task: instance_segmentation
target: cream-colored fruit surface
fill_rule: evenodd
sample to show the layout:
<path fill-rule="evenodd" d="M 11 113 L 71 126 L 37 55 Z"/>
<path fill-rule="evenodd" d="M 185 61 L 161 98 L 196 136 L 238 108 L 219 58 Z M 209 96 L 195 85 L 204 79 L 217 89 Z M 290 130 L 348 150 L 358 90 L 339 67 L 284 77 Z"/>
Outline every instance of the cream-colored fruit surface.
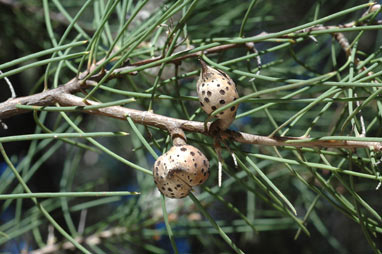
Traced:
<path fill-rule="evenodd" d="M 199 78 L 197 82 L 197 92 L 200 104 L 203 110 L 209 115 L 214 111 L 219 108 L 239 98 L 235 83 L 233 81 L 226 73 L 220 70 L 215 69 L 209 66 L 203 61 L 201 59 L 202 69 Z M 220 129 L 224 130 L 228 128 L 235 118 L 236 112 L 239 105 L 235 105 L 221 112 L 214 117 L 220 119 L 219 124 Z"/>
<path fill-rule="evenodd" d="M 192 187 L 202 184 L 208 179 L 209 173 L 209 162 L 203 153 L 198 149 L 190 145 L 182 145 L 180 146 L 174 146 L 168 151 L 157 159 L 153 168 L 154 181 L 161 193 L 170 198 L 183 198 L 187 196 L 192 189 Z"/>

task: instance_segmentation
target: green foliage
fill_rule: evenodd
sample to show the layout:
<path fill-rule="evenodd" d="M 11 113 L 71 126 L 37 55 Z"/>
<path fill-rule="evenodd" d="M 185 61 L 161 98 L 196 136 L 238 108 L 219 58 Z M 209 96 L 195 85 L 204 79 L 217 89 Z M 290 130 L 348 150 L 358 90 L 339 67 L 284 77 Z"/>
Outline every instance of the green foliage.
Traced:
<path fill-rule="evenodd" d="M 361 16 L 372 5 L 355 1 L 332 2 L 328 1 L 225 1 L 221 0 L 141 1 L 124 0 L 52 1 L 11 1 L 0 8 L 0 20 L 3 25 L 0 56 L 1 102 L 11 97 L 4 78 L 11 81 L 18 97 L 34 94 L 63 85 L 86 70 L 96 62 L 101 61 L 85 78 L 107 69 L 106 74 L 88 90 L 75 94 L 84 98 L 99 101 L 101 105 L 84 107 L 52 105 L 48 107 L 18 105 L 18 109 L 32 112 L 3 120 L 9 130 L 1 130 L 0 149 L 3 158 L 0 174 L 0 248 L 4 252 L 27 249 L 42 253 L 47 246 L 59 248 L 50 253 L 69 253 L 74 250 L 63 243 L 70 241 L 75 245 L 75 253 L 218 253 L 222 252 L 251 253 L 381 253 L 382 211 L 379 185 L 382 181 L 379 151 L 369 148 L 352 148 L 350 142 L 381 142 L 382 121 L 381 86 L 381 24 L 379 11 Z M 228 151 L 222 152 L 225 160 L 222 188 L 217 187 L 217 156 L 212 144 L 212 138 L 198 133 L 186 133 L 189 143 L 203 151 L 210 160 L 210 179 L 187 198 L 180 200 L 171 200 L 160 196 L 154 184 L 151 169 L 155 159 L 171 147 L 171 137 L 167 131 L 156 127 L 140 125 L 128 117 L 125 121 L 85 113 L 89 110 L 118 105 L 171 117 L 203 122 L 207 116 L 199 107 L 195 85 L 200 68 L 195 52 L 209 64 L 228 73 L 236 82 L 240 96 L 237 101 L 215 111 L 213 115 L 240 102 L 239 110 L 232 129 L 253 134 L 264 135 L 305 137 L 300 148 L 289 146 L 280 147 L 234 143 L 229 144 L 239 161 L 236 169 Z M 309 147 L 308 143 L 317 140 L 343 141 L 343 148 Z M 342 32 L 349 42 L 346 52 L 334 35 Z M 212 53 L 207 50 L 233 43 L 232 48 L 221 48 Z M 52 236 L 53 225 L 55 241 L 47 243 L 48 236 Z M 126 67 L 115 77 L 113 71 L 122 67 Z M 354 26 L 337 26 L 355 21 Z M 309 30 L 320 25 L 333 26 Z"/>

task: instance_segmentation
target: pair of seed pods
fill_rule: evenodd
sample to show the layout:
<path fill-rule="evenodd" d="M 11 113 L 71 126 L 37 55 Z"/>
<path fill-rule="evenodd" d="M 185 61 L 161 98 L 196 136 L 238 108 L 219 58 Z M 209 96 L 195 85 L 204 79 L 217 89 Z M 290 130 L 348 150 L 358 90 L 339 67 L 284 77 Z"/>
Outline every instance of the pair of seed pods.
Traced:
<path fill-rule="evenodd" d="M 169 150 L 158 158 L 154 164 L 153 171 L 154 181 L 161 193 L 170 198 L 184 198 L 189 194 L 193 187 L 202 184 L 208 179 L 209 173 L 209 162 L 205 155 L 200 150 L 193 146 L 185 144 L 176 144 Z M 235 83 L 225 72 L 213 68 L 207 65 L 204 61 L 200 60 L 202 68 L 197 84 L 197 92 L 202 109 L 209 115 L 217 109 L 239 98 Z M 234 120 L 238 106 L 237 104 L 221 112 L 215 116 L 217 119 L 214 123 L 214 128 L 221 130 L 227 129 Z"/>

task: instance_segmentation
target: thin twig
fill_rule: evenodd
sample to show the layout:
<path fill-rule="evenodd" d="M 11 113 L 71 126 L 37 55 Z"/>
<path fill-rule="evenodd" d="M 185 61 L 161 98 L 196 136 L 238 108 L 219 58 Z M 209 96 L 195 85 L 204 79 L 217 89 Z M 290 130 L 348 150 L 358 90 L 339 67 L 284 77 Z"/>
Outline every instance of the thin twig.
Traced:
<path fill-rule="evenodd" d="M 79 223 L 78 226 L 78 230 L 77 230 L 80 235 L 82 235 L 84 231 L 86 223 L 87 213 L 88 210 L 86 209 L 82 209 L 84 210 L 81 210 Z"/>
<path fill-rule="evenodd" d="M 262 63 L 260 55 L 257 49 L 256 48 L 254 43 L 247 43 L 246 45 L 249 51 L 251 51 L 256 54 L 257 54 L 256 56 L 256 60 L 258 69 L 256 73 L 256 75 L 259 75 L 261 71 L 262 65 Z M 248 81 L 251 82 L 255 80 L 255 78 L 252 78 Z"/>
<path fill-rule="evenodd" d="M 14 89 L 10 81 L 7 77 L 4 77 L 5 80 L 8 86 L 11 93 L 11 97 L 9 98 L 16 98 L 16 94 Z M 4 74 L 3 73 L 0 69 L 0 74 Z"/>
<path fill-rule="evenodd" d="M 360 136 L 362 137 L 366 137 L 366 129 L 364 119 L 362 114 L 362 110 L 359 110 L 360 118 L 361 128 L 361 132 Z M 361 102 L 357 101 L 356 102 L 357 107 L 360 107 L 360 103 Z M 357 96 L 356 92 L 355 94 L 354 94 L 356 98 Z"/>
<path fill-rule="evenodd" d="M 308 28 L 303 29 L 295 32 L 295 34 L 306 33 L 309 38 L 309 32 L 316 31 L 327 30 L 341 28 L 349 28 L 362 25 L 363 24 L 356 24 L 356 22 L 351 22 L 341 25 L 333 25 L 327 26 L 319 25 Z M 249 49 L 253 47 L 253 43 L 249 42 L 244 43 L 238 43 L 226 44 L 213 47 L 205 50 L 202 54 L 208 54 L 215 53 L 223 51 L 234 48 L 242 47 L 246 47 Z M 132 63 L 128 66 L 116 69 L 117 72 L 125 72 L 126 70 L 134 68 L 133 66 L 140 66 L 152 63 L 158 62 L 157 64 L 151 67 L 157 66 L 161 64 L 160 60 L 162 60 L 163 56 L 156 57 L 147 59 Z M 168 61 L 168 63 L 176 63 L 189 58 L 195 58 L 200 56 L 203 52 L 196 52 L 187 54 L 177 57 Z M 252 38 L 255 40 L 258 36 L 259 37 L 270 34 L 266 32 L 262 32 Z M 293 39 L 296 37 L 293 35 L 285 35 L 280 38 L 286 38 Z M 382 20 L 377 20 L 372 24 L 382 24 Z M 333 36 L 343 36 L 343 33 L 334 33 Z M 340 46 L 346 51 L 343 45 Z M 339 39 L 336 38 L 339 43 Z M 259 59 L 256 60 L 259 62 Z M 177 52 L 178 54 L 181 52 Z"/>
<path fill-rule="evenodd" d="M 8 86 L 11 93 L 11 97 L 9 98 L 16 98 L 16 94 L 14 89 L 10 81 L 6 76 L 5 78 L 4 78 Z M 0 123 L 3 129 L 6 130 L 8 129 L 8 126 L 1 120 L 0 119 Z M 0 69 L 0 74 L 4 74 L 3 73 Z"/>

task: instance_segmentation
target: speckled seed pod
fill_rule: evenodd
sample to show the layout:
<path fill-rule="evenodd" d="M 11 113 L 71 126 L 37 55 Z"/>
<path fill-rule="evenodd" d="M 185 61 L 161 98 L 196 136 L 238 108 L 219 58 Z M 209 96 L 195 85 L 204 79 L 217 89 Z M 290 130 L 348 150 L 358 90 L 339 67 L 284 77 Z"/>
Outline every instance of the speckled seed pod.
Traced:
<path fill-rule="evenodd" d="M 209 162 L 205 155 L 198 149 L 190 145 L 181 145 L 179 146 L 174 146 L 168 151 L 157 159 L 153 168 L 154 181 L 161 193 L 170 198 L 183 198 L 187 196 L 192 189 L 192 187 L 202 184 L 208 179 L 209 173 Z"/>
<path fill-rule="evenodd" d="M 204 111 L 209 115 L 214 111 L 219 108 L 239 98 L 235 83 L 233 81 L 226 73 L 220 70 L 215 69 L 207 65 L 204 61 L 200 60 L 202 66 L 202 70 L 199 78 L 197 82 L 197 92 L 199 99 L 200 104 Z M 235 105 L 221 112 L 218 115 L 214 116 L 219 119 L 218 126 L 221 130 L 227 129 L 234 120 L 238 106 L 239 105 Z"/>

